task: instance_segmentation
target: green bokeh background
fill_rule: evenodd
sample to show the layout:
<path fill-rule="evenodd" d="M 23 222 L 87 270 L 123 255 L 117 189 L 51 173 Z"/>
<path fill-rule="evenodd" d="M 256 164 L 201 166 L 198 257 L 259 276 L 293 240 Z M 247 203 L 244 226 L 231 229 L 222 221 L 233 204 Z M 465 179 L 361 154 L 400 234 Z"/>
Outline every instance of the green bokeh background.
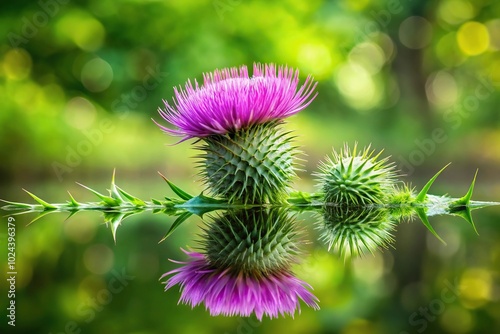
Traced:
<path fill-rule="evenodd" d="M 289 119 L 286 126 L 297 134 L 306 161 L 295 188 L 313 192 L 315 182 L 310 176 L 324 155 L 348 142 L 383 150 L 402 169 L 403 179 L 418 188 L 446 163 L 453 162 L 430 191 L 435 194 L 463 195 L 478 167 L 475 200 L 500 200 L 500 125 L 500 2 L 485 0 L 392 1 L 371 0 L 308 1 L 288 0 L 279 2 L 234 0 L 142 1 L 110 1 L 44 0 L 2 2 L 0 9 L 0 93 L 0 198 L 18 201 L 30 201 L 21 187 L 54 202 L 64 201 L 66 189 L 78 200 L 94 200 L 76 181 L 105 192 L 115 167 L 118 185 L 142 199 L 170 195 L 157 170 L 194 194 L 202 190 L 192 163 L 195 152 L 189 142 L 180 143 L 161 132 L 151 119 L 161 120 L 156 111 L 164 99 L 171 101 L 173 88 L 214 69 L 258 62 L 284 64 L 300 69 L 302 80 L 310 73 L 318 80 L 318 96 L 308 109 Z M 184 259 L 179 247 L 196 246 L 201 219 L 194 219 L 180 227 L 168 241 L 157 244 L 172 222 L 172 218 L 146 213 L 127 219 L 119 229 L 116 244 L 98 213 L 80 213 L 66 220 L 64 214 L 49 215 L 27 226 L 34 216 L 15 216 L 17 227 L 16 328 L 6 325 L 7 280 L 0 281 L 1 332 L 50 333 L 409 333 L 471 333 L 500 332 L 500 210 L 490 207 L 474 214 L 480 237 L 466 223 L 455 217 L 437 217 L 430 220 L 448 245 L 441 244 L 417 221 L 402 224 L 395 235 L 395 248 L 347 264 L 316 242 L 306 244 L 303 262 L 294 269 L 298 276 L 312 285 L 321 302 L 320 312 L 303 307 L 301 314 L 260 323 L 253 318 L 210 317 L 202 307 L 177 306 L 178 290 L 165 291 L 157 278 L 177 266 L 167 259 Z M 8 213 L 2 212 L 0 263 L 7 273 L 6 242 Z M 116 288 L 109 301 L 102 293 L 120 272 L 135 277 Z M 318 235 L 311 225 L 315 218 L 306 214 L 298 216 L 312 242 Z"/>

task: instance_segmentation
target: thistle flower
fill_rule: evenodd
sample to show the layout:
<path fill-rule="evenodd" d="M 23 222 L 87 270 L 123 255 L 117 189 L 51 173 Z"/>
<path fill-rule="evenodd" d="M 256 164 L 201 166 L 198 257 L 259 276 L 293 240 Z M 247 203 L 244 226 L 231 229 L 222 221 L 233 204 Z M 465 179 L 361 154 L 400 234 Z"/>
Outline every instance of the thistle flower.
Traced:
<path fill-rule="evenodd" d="M 173 106 L 165 102 L 165 109 L 159 111 L 161 116 L 177 128 L 173 129 L 159 125 L 162 130 L 173 135 L 183 137 L 181 141 L 196 137 L 204 140 L 197 148 L 204 152 L 199 155 L 200 174 L 210 193 L 233 203 L 255 204 L 284 202 L 291 183 L 296 176 L 294 162 L 297 151 L 293 145 L 290 133 L 281 129 L 283 119 L 297 113 L 309 105 L 316 95 L 312 95 L 317 84 L 308 76 L 304 84 L 299 88 L 298 70 L 281 66 L 277 68 L 274 64 L 254 64 L 253 76 L 249 77 L 247 67 L 221 69 L 204 75 L 204 82 L 201 86 L 195 81 L 194 85 L 188 80 L 184 90 L 175 88 L 175 97 Z"/>
<path fill-rule="evenodd" d="M 299 72 L 290 68 L 281 66 L 277 68 L 274 64 L 253 64 L 253 77 L 249 77 L 247 66 L 228 68 L 204 74 L 204 83 L 200 86 L 195 79 L 194 85 L 188 79 L 184 90 L 175 88 L 175 98 L 173 106 L 164 100 L 165 109 L 159 109 L 159 113 L 165 120 L 174 125 L 177 129 L 172 129 L 159 125 L 161 129 L 175 136 L 181 136 L 185 140 L 196 137 L 201 138 L 217 134 L 222 135 L 240 130 L 251 126 L 285 118 L 297 113 L 309 105 L 316 95 L 312 96 L 316 84 L 310 76 L 306 79 L 304 84 L 297 90 L 299 82 Z"/>
<path fill-rule="evenodd" d="M 356 144 L 351 151 L 346 143 L 344 148 L 338 152 L 334 151 L 332 158 L 327 157 L 325 162 L 320 163 L 320 172 L 315 175 L 319 177 L 319 185 L 325 196 L 325 202 L 343 205 L 354 205 L 383 204 L 386 200 L 387 196 L 393 191 L 396 184 L 396 175 L 393 163 L 388 163 L 388 158 L 377 160 L 382 152 L 374 156 L 374 151 L 367 147 L 358 154 Z"/>
<path fill-rule="evenodd" d="M 183 265 L 163 275 L 162 278 L 172 275 L 165 283 L 165 291 L 178 283 L 182 289 L 180 301 L 193 307 L 203 303 L 211 315 L 242 316 L 249 316 L 254 313 L 260 321 L 264 315 L 274 318 L 288 314 L 292 316 L 296 310 L 300 310 L 299 300 L 304 301 L 308 306 L 318 309 L 317 299 L 309 290 L 310 286 L 293 275 L 289 266 L 295 262 L 293 256 L 297 251 L 294 241 L 296 234 L 292 228 L 292 224 L 282 211 L 267 210 L 260 208 L 225 214 L 215 219 L 204 233 L 202 244 L 204 248 L 203 253 L 184 251 L 189 257 L 188 262 L 175 262 Z"/>
<path fill-rule="evenodd" d="M 362 255 L 368 251 L 372 253 L 376 249 L 381 247 L 386 248 L 394 241 L 391 233 L 394 229 L 395 223 L 395 219 L 391 216 L 386 208 L 369 207 L 359 208 L 348 206 L 325 205 L 323 209 L 323 221 L 319 222 L 318 229 L 322 232 L 320 237 L 328 246 L 328 250 L 338 254 L 345 259 L 356 256 Z"/>

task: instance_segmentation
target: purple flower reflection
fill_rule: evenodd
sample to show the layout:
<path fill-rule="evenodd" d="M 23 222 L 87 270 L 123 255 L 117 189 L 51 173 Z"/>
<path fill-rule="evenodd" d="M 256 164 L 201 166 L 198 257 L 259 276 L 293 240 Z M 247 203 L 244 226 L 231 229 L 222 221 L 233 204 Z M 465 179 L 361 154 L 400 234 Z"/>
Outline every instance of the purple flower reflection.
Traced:
<path fill-rule="evenodd" d="M 307 305 L 318 310 L 318 299 L 307 289 L 312 287 L 300 280 L 287 271 L 251 276 L 240 273 L 232 273 L 230 269 L 221 270 L 212 266 L 203 254 L 182 250 L 191 258 L 186 262 L 172 261 L 184 265 L 163 275 L 162 278 L 172 275 L 165 283 L 165 291 L 177 284 L 181 286 L 181 296 L 180 301 L 193 307 L 203 303 L 211 315 L 242 316 L 250 316 L 253 312 L 260 321 L 264 315 L 274 318 L 287 314 L 293 316 L 296 310 L 300 311 L 299 299 L 303 300 Z"/>

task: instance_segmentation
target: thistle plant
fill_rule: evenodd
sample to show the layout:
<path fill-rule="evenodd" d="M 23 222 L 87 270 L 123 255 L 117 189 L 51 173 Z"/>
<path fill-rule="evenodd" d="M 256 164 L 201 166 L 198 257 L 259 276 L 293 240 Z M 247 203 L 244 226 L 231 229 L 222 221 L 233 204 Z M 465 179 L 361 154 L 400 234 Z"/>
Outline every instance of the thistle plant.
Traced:
<path fill-rule="evenodd" d="M 253 314 L 260 320 L 266 315 L 271 318 L 287 314 L 293 316 L 296 310 L 300 310 L 299 300 L 304 301 L 308 306 L 317 309 L 317 299 L 309 290 L 310 286 L 293 275 L 290 269 L 291 264 L 296 263 L 297 245 L 297 234 L 290 218 L 283 210 L 259 208 L 236 212 L 229 212 L 217 217 L 207 226 L 201 242 L 202 252 L 185 252 L 189 257 L 188 262 L 176 262 L 183 266 L 164 274 L 162 278 L 172 275 L 165 283 L 165 291 L 178 284 L 181 288 L 181 302 L 189 304 L 193 307 L 203 303 L 211 315 L 246 316 Z"/>
<path fill-rule="evenodd" d="M 53 212 L 67 212 L 71 216 L 85 210 L 102 212 L 116 242 L 117 229 L 128 216 L 146 211 L 176 216 L 162 242 L 193 215 L 210 215 L 211 220 L 203 229 L 200 251 L 184 251 L 188 258 L 180 267 L 164 274 L 166 291 L 179 283 L 181 290 L 181 302 L 195 306 L 203 303 L 212 315 L 256 315 L 260 320 L 264 315 L 273 318 L 300 310 L 300 299 L 312 308 L 318 308 L 318 300 L 309 290 L 310 286 L 293 275 L 290 267 L 298 262 L 300 238 L 290 212 L 317 210 L 322 219 L 317 225 L 328 248 L 346 259 L 389 246 L 393 240 L 392 233 L 399 221 L 418 216 L 428 230 L 441 240 L 429 222 L 429 216 L 444 214 L 461 216 L 476 230 L 471 214 L 472 210 L 500 203 L 472 201 L 475 178 L 462 198 L 430 195 L 429 190 L 444 168 L 434 175 L 419 192 L 400 181 L 394 164 L 369 147 L 359 150 L 356 145 L 351 149 L 346 145 L 321 162 L 317 174 L 319 193 L 309 193 L 291 190 L 291 184 L 296 176 L 298 149 L 294 146 L 292 133 L 284 129 L 285 119 L 306 108 L 315 97 L 316 84 L 309 75 L 300 87 L 298 70 L 280 66 L 255 64 L 251 78 L 246 67 L 221 69 L 204 75 L 204 84 L 187 82 L 184 89 L 176 87 L 174 102 L 159 110 L 160 116 L 174 127 L 159 125 L 163 131 L 181 138 L 180 142 L 194 138 L 198 151 L 198 168 L 206 189 L 195 196 L 183 190 L 161 175 L 175 196 L 158 199 L 144 200 L 132 195 L 116 185 L 114 174 L 107 195 L 83 185 L 97 197 L 97 201 L 84 203 L 77 201 L 71 194 L 66 202 L 52 203 L 28 192 L 35 204 L 7 201 L 4 210 L 19 210 L 18 214 L 30 212 L 41 213 L 33 221 Z M 216 210 L 227 210 L 222 213 L 211 213 Z"/>
<path fill-rule="evenodd" d="M 392 193 L 396 184 L 396 179 L 395 164 L 388 162 L 388 158 L 377 160 L 382 152 L 375 155 L 373 150 L 368 147 L 359 152 L 356 143 L 351 151 L 346 143 L 343 148 L 338 152 L 334 150 L 332 157 L 327 156 L 325 161 L 320 163 L 320 172 L 316 174 L 319 180 L 319 186 L 324 196 L 325 202 L 343 205 L 358 205 L 379 204 L 386 203 L 388 194 Z"/>
<path fill-rule="evenodd" d="M 184 89 L 175 89 L 175 97 L 173 105 L 165 101 L 165 109 L 159 109 L 160 115 L 174 126 L 174 129 L 158 124 L 162 130 L 172 135 L 182 137 L 181 141 L 193 138 L 201 139 L 202 143 L 196 147 L 203 152 L 198 157 L 201 176 L 210 193 L 233 203 L 255 204 L 284 202 L 291 183 L 296 176 L 294 158 L 299 153 L 293 144 L 292 135 L 282 127 L 284 119 L 299 112 L 309 105 L 316 95 L 312 95 L 317 84 L 308 76 L 303 85 L 299 88 L 299 72 L 287 67 L 277 67 L 273 64 L 254 64 L 252 77 L 249 76 L 247 67 L 227 68 L 204 75 L 203 85 L 187 82 Z"/>

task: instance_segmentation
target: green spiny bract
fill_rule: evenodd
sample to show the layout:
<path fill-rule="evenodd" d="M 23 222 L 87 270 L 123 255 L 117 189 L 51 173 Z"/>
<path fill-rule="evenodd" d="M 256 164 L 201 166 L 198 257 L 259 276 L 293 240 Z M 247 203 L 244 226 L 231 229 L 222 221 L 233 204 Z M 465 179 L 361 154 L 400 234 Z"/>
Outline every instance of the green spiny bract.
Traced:
<path fill-rule="evenodd" d="M 393 190 L 387 197 L 387 206 L 391 214 L 401 219 L 405 219 L 410 220 L 415 213 L 414 203 L 416 202 L 416 195 L 413 188 L 406 184 L 401 185 L 403 186 L 395 186 Z"/>
<path fill-rule="evenodd" d="M 393 242 L 393 238 L 391 234 L 394 228 L 394 224 L 392 217 L 386 209 L 373 206 L 369 207 L 359 208 L 348 206 L 342 206 L 324 205 L 323 221 L 319 223 L 318 229 L 322 232 L 320 238 L 328 245 L 328 249 L 338 254 L 345 259 L 355 256 L 363 255 L 367 251 L 371 252 L 380 247 L 388 248 L 386 247 Z"/>
<path fill-rule="evenodd" d="M 263 124 L 255 125 L 248 128 L 224 135 L 214 135 L 203 139 L 204 143 L 199 149 L 205 152 L 199 156 L 200 159 L 201 174 L 208 189 L 212 194 L 226 199 L 231 203 L 257 204 L 268 203 L 281 203 L 285 201 L 289 187 L 295 176 L 294 157 L 297 153 L 296 147 L 291 144 L 293 136 L 281 129 L 281 124 L 276 122 L 270 122 Z"/>
<path fill-rule="evenodd" d="M 213 222 L 208 223 L 201 242 L 205 253 L 209 261 L 214 267 L 231 270 L 237 273 L 256 275 L 261 275 L 289 269 L 291 263 L 295 263 L 298 252 L 297 241 L 298 234 L 294 227 L 293 219 L 281 208 L 252 208 L 247 210 L 229 211 L 213 218 Z"/>
<path fill-rule="evenodd" d="M 343 149 L 339 152 L 334 151 L 332 157 L 327 157 L 325 162 L 321 162 L 319 167 L 320 172 L 315 175 L 319 177 L 319 184 L 324 195 L 326 203 L 331 203 L 343 205 L 353 205 L 382 204 L 386 202 L 387 197 L 393 190 L 396 183 L 396 175 L 394 171 L 394 164 L 388 162 L 388 158 L 377 160 L 382 152 L 374 156 L 374 150 L 370 151 L 370 145 L 358 154 L 356 144 L 351 152 L 346 144 Z"/>

